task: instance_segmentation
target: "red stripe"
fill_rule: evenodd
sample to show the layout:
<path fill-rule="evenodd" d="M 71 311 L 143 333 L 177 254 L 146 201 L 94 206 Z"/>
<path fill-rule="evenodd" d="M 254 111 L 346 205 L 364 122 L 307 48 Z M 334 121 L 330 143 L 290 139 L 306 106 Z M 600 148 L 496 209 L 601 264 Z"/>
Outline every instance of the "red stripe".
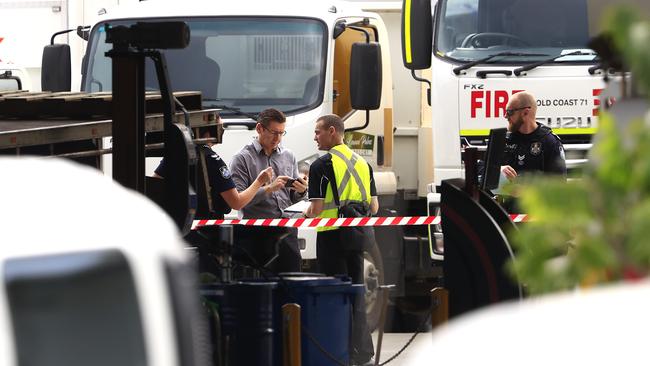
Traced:
<path fill-rule="evenodd" d="M 350 226 L 350 225 L 354 219 L 355 218 L 345 218 L 345 219 L 341 226 Z"/>
<path fill-rule="evenodd" d="M 521 215 L 522 216 L 519 221 L 519 222 L 523 222 L 528 221 L 529 217 L 527 214 L 511 214 L 509 215 L 512 221 L 514 222 L 517 217 Z"/>
<path fill-rule="evenodd" d="M 353 224 L 356 218 L 345 218 L 340 225 L 336 225 L 338 218 L 321 218 L 307 219 L 301 218 L 297 219 L 291 224 L 290 219 L 284 218 L 280 219 L 276 224 L 272 224 L 275 219 L 246 219 L 242 220 L 238 219 L 226 220 L 195 220 L 194 228 L 211 225 L 217 226 L 227 223 L 230 225 L 237 225 L 275 227 L 315 227 L 322 226 L 326 227 L 341 226 L 352 227 L 350 226 L 379 226 L 385 224 L 389 226 L 431 225 L 437 221 L 439 222 L 440 217 L 434 216 L 418 216 L 408 217 L 399 216 L 395 217 L 378 217 L 374 218 L 366 217 L 359 218 L 358 222 L 354 225 Z M 509 214 L 511 221 L 523 222 L 530 221 L 529 215 L 524 214 Z M 373 224 L 370 220 L 374 220 Z"/>

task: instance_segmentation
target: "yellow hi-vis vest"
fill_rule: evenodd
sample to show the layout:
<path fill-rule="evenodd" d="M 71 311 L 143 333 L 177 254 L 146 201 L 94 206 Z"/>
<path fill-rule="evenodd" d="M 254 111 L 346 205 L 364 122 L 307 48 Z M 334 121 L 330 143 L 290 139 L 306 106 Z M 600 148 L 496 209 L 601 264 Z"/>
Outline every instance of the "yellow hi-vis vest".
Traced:
<path fill-rule="evenodd" d="M 371 180 L 369 167 L 365 159 L 354 152 L 344 144 L 340 144 L 327 151 L 330 154 L 339 197 L 340 205 L 344 205 L 351 202 L 363 202 L 370 204 L 371 199 L 370 192 L 370 184 Z M 323 218 L 338 218 L 338 207 L 335 205 L 331 181 L 327 188 L 324 201 L 324 209 L 318 217 Z M 339 229 L 336 227 L 318 227 L 316 231 L 325 231 Z"/>

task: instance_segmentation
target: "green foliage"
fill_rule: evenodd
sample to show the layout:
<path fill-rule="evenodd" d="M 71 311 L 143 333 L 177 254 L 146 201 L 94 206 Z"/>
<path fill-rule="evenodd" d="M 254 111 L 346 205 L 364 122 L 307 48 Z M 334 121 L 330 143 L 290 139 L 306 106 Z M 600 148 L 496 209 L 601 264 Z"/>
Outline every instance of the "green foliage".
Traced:
<path fill-rule="evenodd" d="M 650 122 L 641 116 L 622 130 L 609 114 L 603 113 L 600 119 L 600 131 L 592 152 L 592 164 L 586 168 L 581 179 L 566 182 L 551 178 L 538 178 L 519 187 L 523 210 L 534 220 L 522 226 L 521 230 L 512 236 L 518 255 L 509 268 L 534 294 L 574 288 L 580 286 L 618 280 L 647 274 L 650 268 Z M 635 12 L 628 8 L 620 8 L 610 14 L 606 24 L 617 45 L 623 52 L 625 61 L 644 90 L 650 90 L 650 27 L 650 22 L 639 21 Z"/>
<path fill-rule="evenodd" d="M 639 20 L 639 15 L 633 8 L 625 7 L 620 7 L 610 13 L 606 20 L 606 26 L 607 30 L 613 37 L 615 43 L 622 52 L 624 60 L 635 74 L 635 78 L 644 86 L 650 86 L 650 51 L 647 46 L 650 42 L 650 23 Z"/>

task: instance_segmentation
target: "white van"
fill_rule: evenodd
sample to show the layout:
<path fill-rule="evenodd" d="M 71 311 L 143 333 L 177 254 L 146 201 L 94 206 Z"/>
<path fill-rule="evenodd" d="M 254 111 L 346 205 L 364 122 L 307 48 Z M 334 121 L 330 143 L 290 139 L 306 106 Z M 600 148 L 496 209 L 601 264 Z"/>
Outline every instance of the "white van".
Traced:
<path fill-rule="evenodd" d="M 194 285 L 190 257 L 183 248 L 182 238 L 169 217 L 153 203 L 140 194 L 125 189 L 96 170 L 62 160 L 56 159 L 0 157 L 0 169 L 3 173 L 0 213 L 3 240 L 0 251 L 0 365 L 49 365 L 84 366 L 135 365 L 142 366 L 207 365 L 207 335 L 201 328 L 197 291 Z"/>

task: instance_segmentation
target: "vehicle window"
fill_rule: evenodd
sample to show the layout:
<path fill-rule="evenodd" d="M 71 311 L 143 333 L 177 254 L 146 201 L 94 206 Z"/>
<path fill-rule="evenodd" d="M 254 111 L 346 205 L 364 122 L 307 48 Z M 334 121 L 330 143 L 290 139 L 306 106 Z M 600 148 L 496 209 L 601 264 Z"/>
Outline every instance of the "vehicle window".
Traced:
<path fill-rule="evenodd" d="M 13 259 L 7 260 L 3 266 L 4 276 L 15 342 L 18 366 L 48 366 L 55 365 L 78 366 L 99 366 L 128 365 L 139 366 L 147 364 L 141 317 L 132 273 L 125 256 L 117 250 L 108 250 Z"/>
<path fill-rule="evenodd" d="M 438 46 L 440 50 L 446 53 L 459 47 L 464 39 L 471 34 L 478 33 L 478 8 L 479 0 L 450 0 L 442 6 L 444 15 L 441 20 L 441 25 L 438 32 L 442 32 L 438 38 Z"/>
<path fill-rule="evenodd" d="M 538 59 L 556 56 L 569 49 L 584 49 L 590 39 L 588 5 L 586 0 L 446 0 L 441 3 L 439 20 L 437 25 L 436 44 L 438 54 L 464 61 L 470 61 L 498 52 L 509 51 L 539 54 Z M 517 58 L 518 61 L 527 62 L 533 60 Z"/>
<path fill-rule="evenodd" d="M 18 84 L 18 80 L 14 79 L 5 79 L 0 76 L 0 90 L 7 91 L 14 90 L 18 90 L 19 88 Z"/>
<path fill-rule="evenodd" d="M 256 113 L 268 107 L 275 107 L 289 114 L 318 105 L 323 97 L 326 48 L 326 27 L 320 20 L 293 18 L 207 18 L 165 20 L 184 20 L 190 28 L 191 38 L 189 46 L 185 49 L 164 51 L 168 66 L 172 89 L 176 91 L 202 91 L 205 109 L 220 105 L 238 108 L 245 112 Z M 90 91 L 111 90 L 111 60 L 103 55 L 112 46 L 105 44 L 105 33 L 102 27 L 97 27 L 92 35 L 89 56 L 89 71 L 84 80 L 84 89 Z M 146 86 L 149 91 L 159 89 L 153 63 L 148 60 L 146 64 Z M 138 20 L 111 22 L 112 25 L 128 25 Z M 221 114 L 228 115 L 228 111 L 224 110 Z"/>

